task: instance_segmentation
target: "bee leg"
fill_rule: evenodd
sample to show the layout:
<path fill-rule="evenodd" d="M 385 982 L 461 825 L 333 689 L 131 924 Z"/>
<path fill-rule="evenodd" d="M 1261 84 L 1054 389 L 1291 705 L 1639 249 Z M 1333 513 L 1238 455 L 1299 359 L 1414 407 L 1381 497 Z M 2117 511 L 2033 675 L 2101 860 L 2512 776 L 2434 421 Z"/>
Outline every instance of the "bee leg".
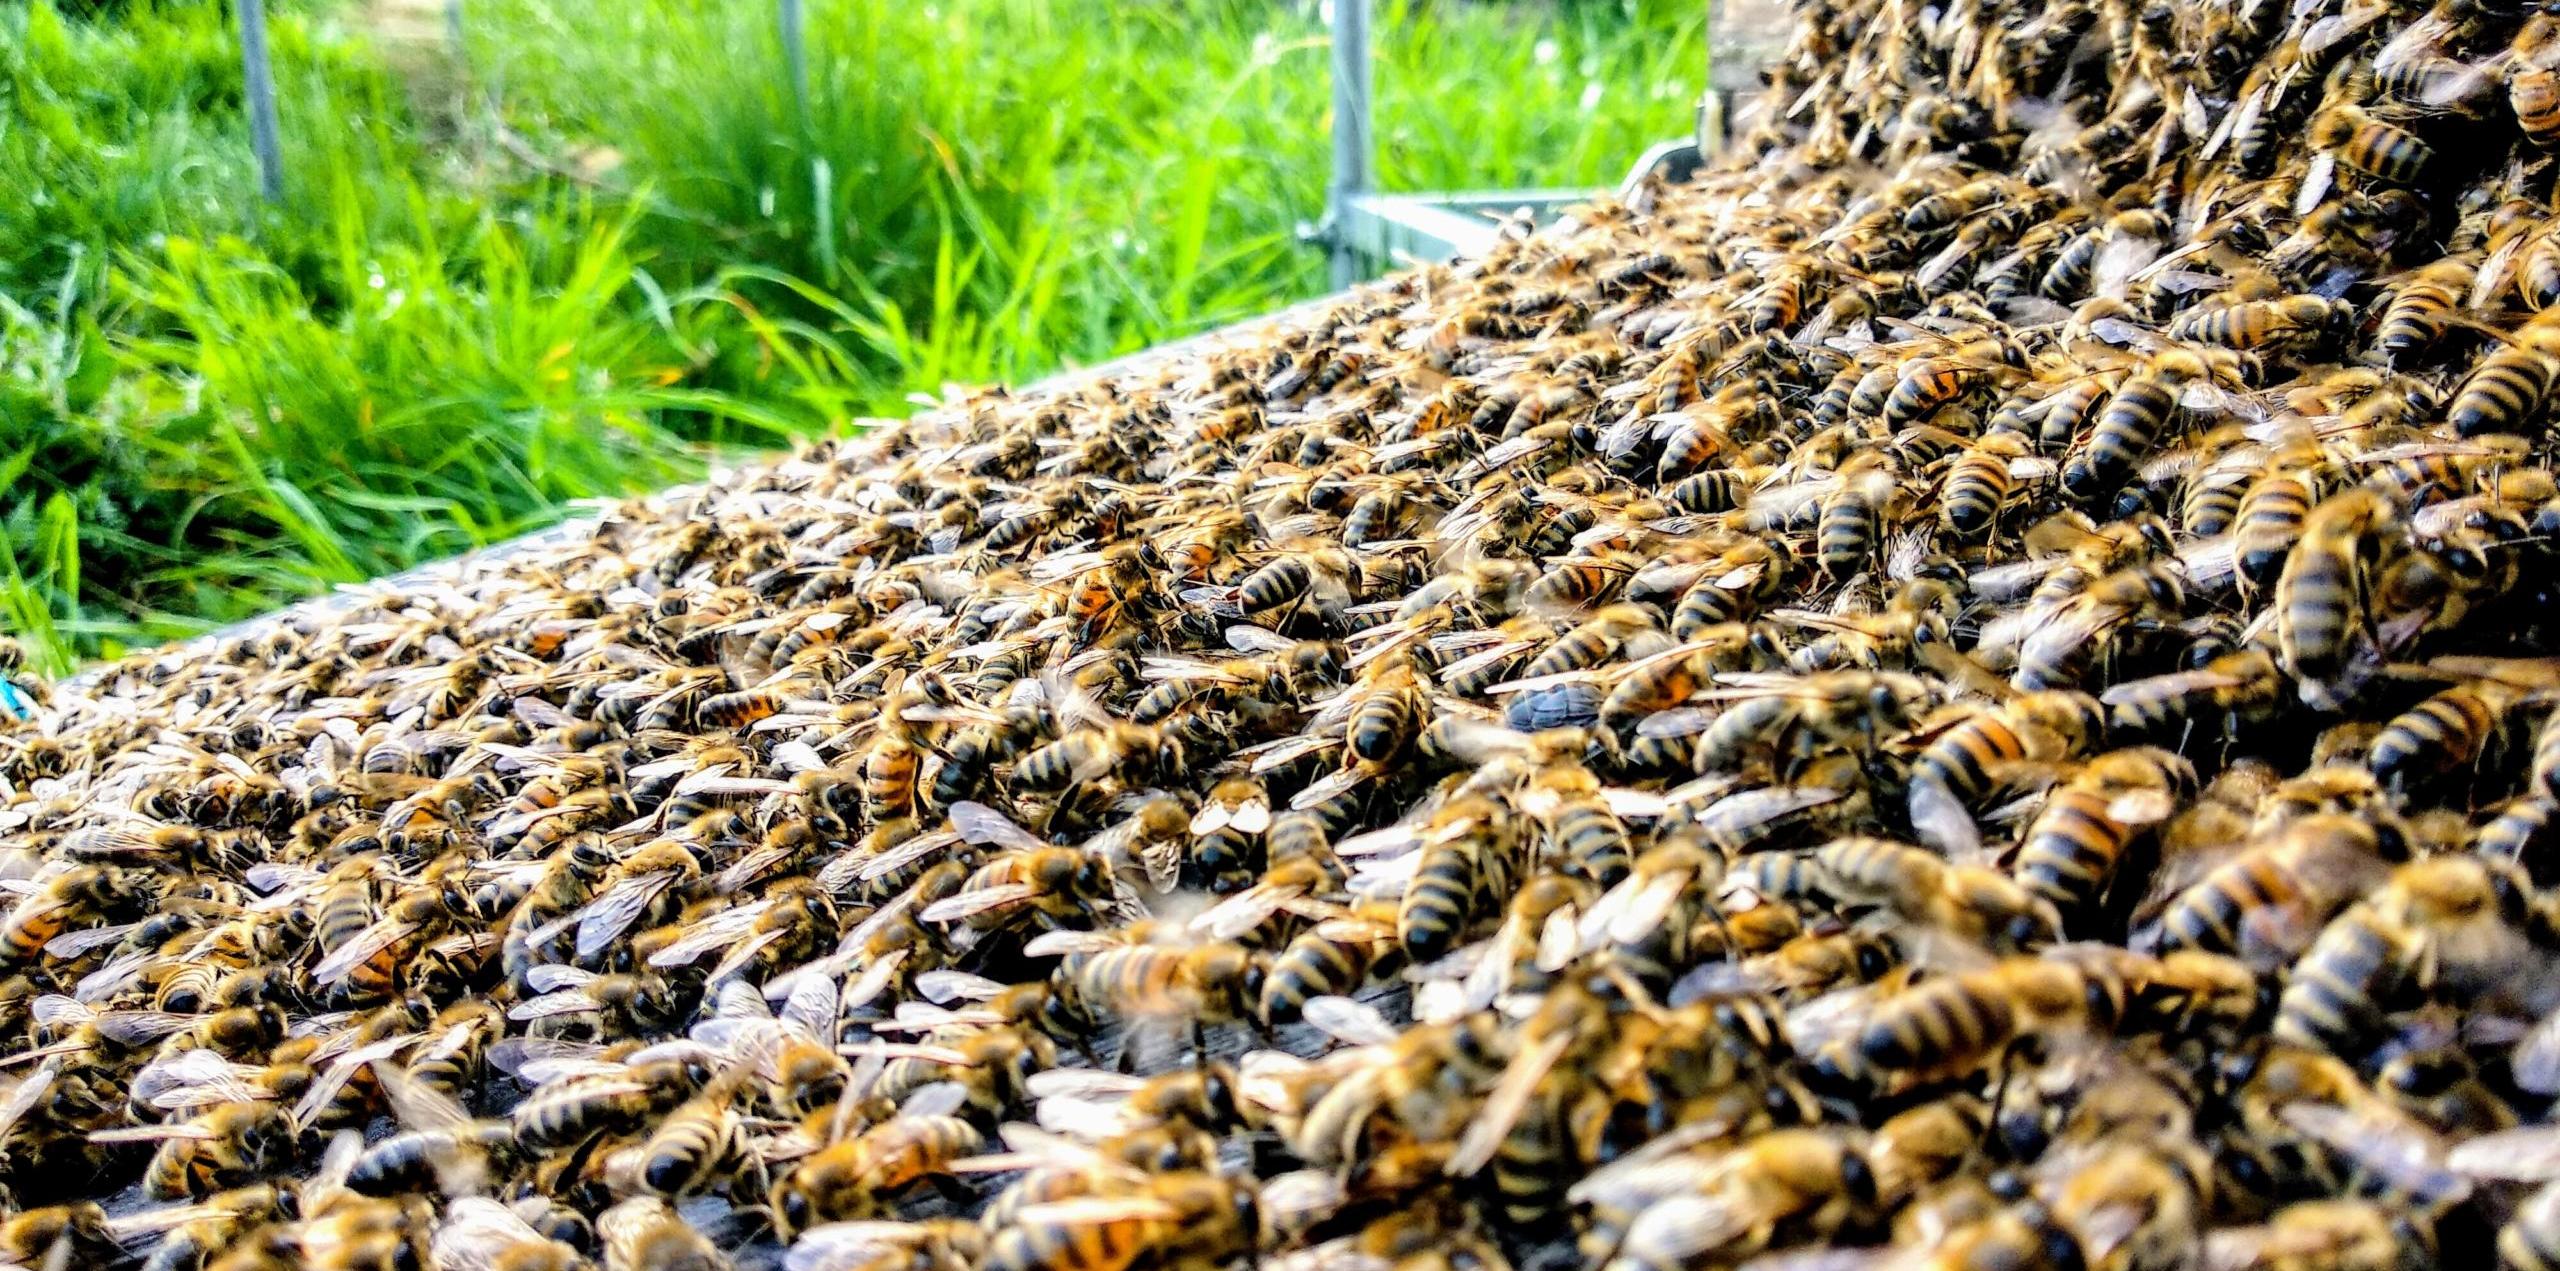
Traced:
<path fill-rule="evenodd" d="M 1706 916 L 1722 937 L 1724 962 L 1731 963 L 1738 961 L 1740 955 L 1736 947 L 1736 939 L 1734 933 L 1723 917 L 1720 909 L 1714 902 L 1701 906 Z"/>
<path fill-rule="evenodd" d="M 1994 1076 L 1983 1133 L 1986 1140 L 2000 1141 L 2002 1137 L 2001 1119 L 2003 1114 L 2006 1094 L 2017 1066 L 2013 1061 L 2025 1039 L 2013 1039 L 2003 1046 L 1993 1063 Z"/>
<path fill-rule="evenodd" d="M 1192 1049 L 1192 1061 L 1195 1068 L 1205 1066 L 1209 1056 L 1206 1025 L 1195 1015 L 1189 1023 Z"/>
<path fill-rule="evenodd" d="M 950 1174 L 935 1173 L 927 1175 L 927 1180 L 935 1192 L 945 1201 L 956 1207 L 965 1208 L 975 1205 L 979 1198 L 978 1192 Z"/>

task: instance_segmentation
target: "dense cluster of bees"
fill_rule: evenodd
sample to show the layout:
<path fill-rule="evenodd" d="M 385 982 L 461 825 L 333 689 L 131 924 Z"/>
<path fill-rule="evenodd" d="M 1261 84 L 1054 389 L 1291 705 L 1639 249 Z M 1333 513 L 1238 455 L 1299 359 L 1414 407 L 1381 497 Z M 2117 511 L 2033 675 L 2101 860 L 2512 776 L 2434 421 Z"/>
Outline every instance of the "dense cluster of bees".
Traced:
<path fill-rule="evenodd" d="M 1052 388 L 955 400 L 903 426 L 615 511 L 588 537 L 27 691 L 35 717 L 0 733 L 0 1265 L 357 1271 L 714 1268 L 758 1256 L 800 1271 L 1195 1271 L 1248 1262 L 1318 1271 L 1480 1271 L 1567 1260 L 1631 1271 L 1745 1264 L 2080 1271 L 2560 1266 L 2560 631 L 2551 626 L 2560 495 L 2545 434 L 2560 385 L 2560 40 L 2551 14 L 2480 0 L 2398 8 L 2371 0 L 1807 0 L 1737 159 L 1219 341 Z"/>

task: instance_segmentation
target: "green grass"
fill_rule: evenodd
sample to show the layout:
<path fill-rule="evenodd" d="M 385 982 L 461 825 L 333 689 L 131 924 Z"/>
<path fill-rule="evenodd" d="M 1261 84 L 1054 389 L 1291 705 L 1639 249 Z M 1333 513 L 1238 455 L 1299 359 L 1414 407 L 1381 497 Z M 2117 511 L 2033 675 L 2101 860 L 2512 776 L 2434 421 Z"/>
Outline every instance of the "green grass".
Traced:
<path fill-rule="evenodd" d="M 35 192 L 0 211 L 0 620 L 49 669 L 237 618 L 302 594 L 512 535 L 559 517 L 574 500 L 663 485 L 719 454 L 847 428 L 951 382 L 1028 379 L 1263 311 L 1322 290 L 1322 257 L 1295 237 L 1320 211 L 1328 159 L 1327 52 L 1314 6 L 1203 0 L 1100 6 L 1033 0 L 810 0 L 808 110 L 793 100 L 766 0 L 471 0 L 467 61 L 380 41 L 354 0 L 271 0 L 290 181 L 278 207 L 255 200 L 228 11 L 211 0 L 139 0 L 79 19 L 39 1 L 0 11 L 0 188 Z M 1378 167 L 1389 189 L 1605 184 L 1648 141 L 1681 129 L 1701 77 L 1699 10 L 1685 5 L 1553 0 L 1383 0 L 1376 17 Z"/>

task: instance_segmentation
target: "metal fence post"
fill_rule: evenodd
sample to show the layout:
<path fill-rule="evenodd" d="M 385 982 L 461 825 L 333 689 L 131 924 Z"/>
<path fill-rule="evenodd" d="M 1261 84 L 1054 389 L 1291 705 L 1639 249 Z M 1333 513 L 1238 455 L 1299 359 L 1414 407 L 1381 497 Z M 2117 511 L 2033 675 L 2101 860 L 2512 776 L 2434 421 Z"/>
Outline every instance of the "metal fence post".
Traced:
<path fill-rule="evenodd" d="M 1360 279 L 1360 262 L 1345 230 L 1351 198 L 1369 193 L 1372 187 L 1371 68 L 1368 48 L 1370 0 L 1331 0 L 1332 108 L 1332 177 L 1327 196 L 1327 223 L 1331 229 L 1328 245 L 1331 285 L 1339 291 Z"/>
<path fill-rule="evenodd" d="M 795 111 L 799 121 L 805 125 L 808 115 L 810 92 L 805 40 L 805 20 L 802 0 L 778 0 L 778 21 L 780 38 L 792 92 Z"/>
<path fill-rule="evenodd" d="M 262 197 L 270 203 L 282 201 L 283 177 L 277 115 L 270 64 L 263 0 L 237 0 L 238 23 L 241 42 L 245 90 Z"/>
<path fill-rule="evenodd" d="M 1718 23 L 1718 0 L 1706 0 L 1704 6 L 1705 18 L 1702 30 L 1703 77 L 1696 123 L 1696 140 L 1701 156 L 1714 156 L 1722 151 L 1727 127 L 1725 104 L 1716 84 L 1714 47 Z"/>

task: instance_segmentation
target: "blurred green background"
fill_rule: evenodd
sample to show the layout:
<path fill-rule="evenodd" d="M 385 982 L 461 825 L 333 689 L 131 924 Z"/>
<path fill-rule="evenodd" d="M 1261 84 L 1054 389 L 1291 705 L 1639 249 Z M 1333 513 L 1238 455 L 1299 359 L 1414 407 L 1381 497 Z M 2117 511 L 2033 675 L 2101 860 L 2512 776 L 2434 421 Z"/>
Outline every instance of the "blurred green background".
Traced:
<path fill-rule="evenodd" d="M 770 0 L 469 0 L 461 50 L 446 40 L 443 0 L 269 0 L 288 185 L 281 205 L 257 199 L 231 8 L 211 0 L 35 0 L 0 10 L 0 305 L 0 628 L 21 636 L 40 671 L 203 630 L 318 590 L 505 538 L 564 516 L 572 501 L 665 485 L 722 455 L 845 430 L 952 382 L 1017 381 L 1115 355 L 1320 293 L 1324 260 L 1294 234 L 1322 208 L 1330 125 L 1324 17 L 1313 4 L 1188 0 L 1097 5 L 1025 0 L 809 0 L 810 108 L 794 104 Z M 1378 0 L 1374 39 L 1379 180 L 1388 190 L 1604 184 L 1648 142 L 1683 130 L 1703 73 L 1701 7 L 1650 0 Z"/>

